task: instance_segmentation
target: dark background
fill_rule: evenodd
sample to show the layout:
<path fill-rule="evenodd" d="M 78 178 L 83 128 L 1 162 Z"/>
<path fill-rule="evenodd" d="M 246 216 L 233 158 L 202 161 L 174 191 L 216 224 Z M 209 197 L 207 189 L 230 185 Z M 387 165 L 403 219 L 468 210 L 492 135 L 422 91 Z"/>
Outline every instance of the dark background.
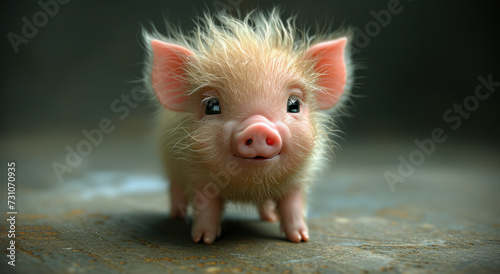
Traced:
<path fill-rule="evenodd" d="M 18 133 L 31 134 L 48 131 L 71 130 L 78 132 L 87 127 L 96 127 L 102 118 L 114 115 L 110 108 L 111 103 L 138 84 L 131 82 L 141 77 L 144 51 L 141 47 L 141 27 L 153 23 L 161 33 L 166 33 L 164 19 L 188 31 L 194 26 L 193 19 L 207 9 L 213 11 L 221 8 L 216 1 L 71 1 L 64 5 L 59 5 L 59 9 L 27 44 L 20 44 L 18 54 L 14 51 L 6 35 L 11 32 L 20 35 L 24 16 L 33 23 L 33 15 L 42 9 L 36 1 L 24 1 L 2 0 L 1 99 L 2 134 Z M 415 138 L 427 138 L 435 127 L 443 127 L 454 141 L 497 144 L 500 136 L 499 94 L 493 93 L 486 101 L 481 101 L 478 109 L 454 132 L 442 117 L 444 112 L 456 103 L 462 103 L 467 96 L 472 95 L 479 82 L 477 76 L 491 74 L 494 81 L 500 82 L 498 28 L 495 18 L 499 14 L 490 2 L 442 1 L 417 1 L 401 0 L 402 13 L 393 15 L 390 21 L 354 58 L 363 68 L 356 71 L 357 85 L 353 92 L 360 97 L 355 99 L 351 117 L 344 119 L 341 127 L 347 138 L 366 138 L 378 140 L 400 140 L 411 142 Z M 323 25 L 331 23 L 333 29 L 343 25 L 365 29 L 366 24 L 374 20 L 370 12 L 385 10 L 389 1 L 318 1 L 260 1 L 242 0 L 239 6 L 243 12 L 256 8 L 267 10 L 276 5 L 282 7 L 284 19 L 293 13 L 298 13 L 298 25 L 314 27 L 316 22 Z M 132 117 L 149 121 L 155 109 L 149 103 L 143 103 L 131 112 Z M 219 0 L 230 5 L 240 1 Z"/>
<path fill-rule="evenodd" d="M 454 131 L 441 117 L 447 110 L 475 93 L 479 75 L 500 83 L 498 25 L 499 9 L 490 1 L 435 1 L 401 0 L 402 13 L 391 16 L 391 20 L 354 58 L 362 68 L 356 72 L 352 116 L 343 119 L 340 128 L 344 132 L 334 164 L 325 169 L 310 192 L 309 205 L 310 243 L 291 246 L 279 240 L 279 225 L 256 222 L 258 213 L 238 207 L 228 208 L 221 241 L 207 248 L 191 244 L 189 224 L 168 218 L 169 202 L 157 142 L 150 140 L 156 107 L 144 100 L 123 121 L 110 105 L 139 84 L 134 81 L 142 77 L 144 51 L 141 47 L 141 27 L 153 23 L 163 34 L 165 19 L 187 31 L 194 27 L 193 19 L 207 9 L 216 11 L 215 1 L 164 0 L 160 1 L 74 0 L 59 6 L 59 11 L 16 53 L 9 42 L 8 33 L 21 35 L 24 16 L 30 21 L 42 9 L 37 1 L 3 0 L 0 5 L 1 34 L 0 125 L 0 206 L 7 213 L 7 162 L 16 162 L 17 259 L 15 272 L 24 273 L 94 272 L 105 273 L 142 271 L 146 273 L 224 270 L 267 269 L 271 272 L 380 272 L 387 270 L 394 272 L 484 272 L 499 273 L 500 217 L 500 129 L 499 88 Z M 217 0 L 223 3 L 238 3 L 243 13 L 253 8 L 269 9 L 278 4 L 284 10 L 283 18 L 298 12 L 297 25 L 304 26 L 332 24 L 332 30 L 343 25 L 363 30 L 374 21 L 371 13 L 387 9 L 388 0 L 289 0 L 285 1 Z M 117 130 L 104 135 L 102 142 L 84 150 L 91 151 L 77 162 L 74 150 L 89 142 L 81 131 L 95 129 L 103 118 L 109 118 Z M 435 153 L 421 153 L 413 141 L 430 137 L 433 130 L 439 127 L 446 131 L 447 141 L 434 147 Z M 0 257 L 5 258 L 7 230 L 3 220 L 0 235 Z M 66 166 L 61 176 L 53 163 Z"/>

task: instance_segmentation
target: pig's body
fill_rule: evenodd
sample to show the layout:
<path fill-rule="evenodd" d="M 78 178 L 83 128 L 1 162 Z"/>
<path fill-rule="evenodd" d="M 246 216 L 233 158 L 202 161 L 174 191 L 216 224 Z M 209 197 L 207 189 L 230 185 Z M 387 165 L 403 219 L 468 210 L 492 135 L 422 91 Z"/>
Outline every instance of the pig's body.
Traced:
<path fill-rule="evenodd" d="M 232 201 L 256 204 L 263 219 L 273 221 L 279 218 L 287 238 L 293 242 L 307 241 L 309 237 L 304 219 L 305 192 L 314 178 L 314 172 L 327 147 L 328 141 L 325 125 L 329 123 L 327 116 L 318 111 L 331 108 L 338 101 L 347 79 L 344 54 L 345 38 L 324 42 L 309 47 L 309 43 L 298 43 L 292 24 L 285 28 L 276 12 L 267 15 L 255 14 L 253 28 L 248 21 L 240 21 L 221 15 L 217 17 L 224 28 L 217 26 L 211 18 L 205 18 L 204 25 L 205 29 L 195 32 L 192 38 L 167 39 L 159 36 L 146 36 L 151 50 L 151 69 L 147 71 L 149 82 L 164 107 L 159 120 L 165 166 L 171 185 L 172 217 L 184 217 L 187 204 L 192 204 L 194 211 L 193 240 L 211 243 L 220 235 L 220 217 L 224 201 Z"/>

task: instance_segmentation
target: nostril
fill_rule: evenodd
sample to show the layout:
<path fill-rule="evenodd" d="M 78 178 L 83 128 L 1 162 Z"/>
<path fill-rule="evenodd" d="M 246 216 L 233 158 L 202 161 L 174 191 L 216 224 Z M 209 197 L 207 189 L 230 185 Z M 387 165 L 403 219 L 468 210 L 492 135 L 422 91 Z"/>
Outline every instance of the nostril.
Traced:
<path fill-rule="evenodd" d="M 253 140 L 251 139 L 247 139 L 249 140 L 246 140 L 245 144 L 248 146 L 252 144 Z"/>
<path fill-rule="evenodd" d="M 274 140 L 270 138 L 266 138 L 266 144 L 270 146 L 271 146 L 276 142 Z"/>

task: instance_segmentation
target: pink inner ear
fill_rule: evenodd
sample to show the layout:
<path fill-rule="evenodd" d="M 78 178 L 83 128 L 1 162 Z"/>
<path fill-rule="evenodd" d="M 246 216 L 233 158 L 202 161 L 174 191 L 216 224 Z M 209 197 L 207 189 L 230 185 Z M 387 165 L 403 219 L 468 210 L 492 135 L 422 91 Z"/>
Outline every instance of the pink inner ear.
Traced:
<path fill-rule="evenodd" d="M 151 40 L 151 44 L 153 51 L 154 58 L 153 62 L 152 79 L 152 84 L 159 101 L 168 109 L 176 111 L 181 111 L 185 109 L 185 104 L 189 97 L 186 93 L 186 87 L 183 79 L 185 63 L 188 56 L 193 55 L 193 53 L 187 49 L 181 46 L 164 42 L 157 40 Z"/>
<path fill-rule="evenodd" d="M 321 73 L 319 80 L 319 85 L 323 87 L 323 91 L 320 91 L 317 96 L 317 103 L 319 108 L 323 110 L 333 107 L 338 101 L 344 89 L 347 75 L 344 54 L 345 47 L 347 42 L 347 38 L 341 38 L 334 40 L 320 43 L 313 46 L 307 51 L 307 57 L 317 60 L 315 68 L 317 72 Z"/>

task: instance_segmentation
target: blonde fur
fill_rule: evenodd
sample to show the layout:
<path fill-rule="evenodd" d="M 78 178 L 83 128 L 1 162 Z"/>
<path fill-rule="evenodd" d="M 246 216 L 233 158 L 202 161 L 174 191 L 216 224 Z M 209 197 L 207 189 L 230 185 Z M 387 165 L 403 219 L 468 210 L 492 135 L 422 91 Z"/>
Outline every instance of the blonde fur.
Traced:
<path fill-rule="evenodd" d="M 290 18 L 284 23 L 276 9 L 268 13 L 254 12 L 239 20 L 224 14 L 206 15 L 200 19 L 195 30 L 186 35 L 171 27 L 169 37 L 162 36 L 155 30 L 151 32 L 144 31 L 145 45 L 149 52 L 145 74 L 146 85 L 154 97 L 154 92 L 150 81 L 153 61 L 153 55 L 150 42 L 155 39 L 183 46 L 195 54 L 186 61 L 185 73 L 177 77 L 186 84 L 187 91 L 195 100 L 191 100 L 187 112 L 174 112 L 161 107 L 158 121 L 165 164 L 171 181 L 184 182 L 188 194 L 193 186 L 201 182 L 214 183 L 221 196 L 226 199 L 247 202 L 261 202 L 267 199 L 279 199 L 294 185 L 306 188 L 312 181 L 317 170 L 333 153 L 334 144 L 327 136 L 336 130 L 329 113 L 322 113 L 318 111 L 315 92 L 326 92 L 317 84 L 320 75 L 314 68 L 315 60 L 306 58 L 307 49 L 312 45 L 335 37 L 335 35 L 321 35 L 309 36 L 304 32 L 296 31 L 295 18 Z M 222 155 L 220 151 L 229 150 L 230 140 L 220 133 L 222 125 L 220 121 L 207 117 L 200 119 L 195 112 L 200 106 L 200 100 L 207 91 L 218 90 L 225 103 L 225 110 L 221 115 L 223 121 L 245 116 L 249 113 L 239 111 L 245 98 L 269 98 L 270 102 L 266 102 L 268 108 L 261 110 L 272 112 L 278 109 L 283 98 L 275 94 L 263 94 L 264 90 L 278 89 L 283 86 L 300 86 L 304 91 L 303 103 L 310 108 L 310 127 L 304 126 L 293 133 L 304 139 L 293 139 L 297 146 L 280 166 L 274 166 L 248 174 L 236 167 L 228 168 L 221 160 Z M 348 76 L 347 91 L 351 85 L 352 66 L 347 54 Z"/>

